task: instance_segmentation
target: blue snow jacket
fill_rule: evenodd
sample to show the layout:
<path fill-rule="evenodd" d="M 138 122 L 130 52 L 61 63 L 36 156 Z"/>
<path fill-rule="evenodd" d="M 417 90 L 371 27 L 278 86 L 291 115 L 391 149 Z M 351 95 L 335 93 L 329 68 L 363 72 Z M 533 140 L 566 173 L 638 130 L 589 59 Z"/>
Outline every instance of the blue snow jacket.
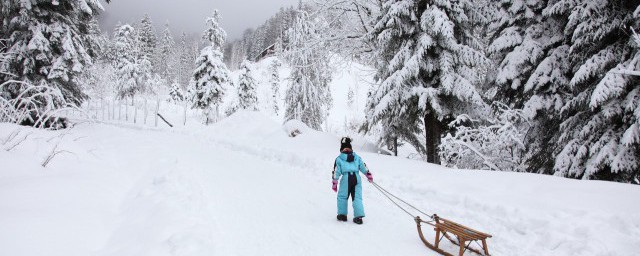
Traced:
<path fill-rule="evenodd" d="M 365 215 L 362 200 L 362 180 L 358 172 L 365 174 L 368 172 L 366 165 L 359 156 L 352 151 L 345 150 L 336 158 L 334 167 L 333 176 L 333 180 L 340 180 L 337 201 L 338 214 L 347 215 L 348 211 L 348 198 L 350 195 L 354 203 L 352 203 L 354 210 L 354 217 L 364 217 Z"/>

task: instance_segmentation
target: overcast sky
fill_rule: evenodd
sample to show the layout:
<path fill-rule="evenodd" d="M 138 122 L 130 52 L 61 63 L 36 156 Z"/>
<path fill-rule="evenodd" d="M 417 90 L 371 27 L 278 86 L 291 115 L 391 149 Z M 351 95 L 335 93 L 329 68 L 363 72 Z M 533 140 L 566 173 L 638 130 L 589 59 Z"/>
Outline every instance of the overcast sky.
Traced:
<path fill-rule="evenodd" d="M 228 39 L 238 39 L 246 28 L 255 28 L 260 25 L 275 13 L 281 7 L 296 6 L 299 0 L 112 0 L 109 5 L 102 0 L 105 11 L 101 16 L 101 27 L 103 31 L 111 33 L 118 22 L 129 23 L 139 22 L 145 13 L 149 14 L 158 33 L 163 29 L 164 24 L 168 21 L 175 38 L 184 31 L 191 35 L 201 35 L 204 29 L 206 17 L 210 16 L 214 9 L 218 9 L 222 16 L 221 24 L 228 34 Z"/>

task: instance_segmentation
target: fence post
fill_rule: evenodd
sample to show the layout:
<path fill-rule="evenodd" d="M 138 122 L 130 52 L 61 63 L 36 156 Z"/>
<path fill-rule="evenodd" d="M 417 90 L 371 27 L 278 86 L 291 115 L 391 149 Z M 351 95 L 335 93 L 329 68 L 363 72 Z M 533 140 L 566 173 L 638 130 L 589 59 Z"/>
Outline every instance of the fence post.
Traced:
<path fill-rule="evenodd" d="M 112 105 L 113 105 L 111 100 L 108 100 L 107 103 L 107 119 L 110 120 L 112 119 L 112 113 L 113 113 L 112 109 Z"/>
<path fill-rule="evenodd" d="M 87 111 L 85 112 L 88 116 L 89 119 L 92 119 L 91 106 L 91 101 L 89 98 L 86 103 L 87 105 L 85 110 Z"/>
<path fill-rule="evenodd" d="M 118 101 L 118 121 L 121 121 L 121 116 L 122 116 L 121 114 L 122 106 L 120 101 Z"/>
<path fill-rule="evenodd" d="M 115 101 L 113 98 L 110 103 L 110 120 L 113 120 L 115 116 Z"/>
<path fill-rule="evenodd" d="M 155 110 L 155 116 L 154 114 L 155 120 L 154 124 L 156 128 L 157 127 L 158 119 L 159 108 L 160 104 L 160 100 L 158 98 Z"/>
<path fill-rule="evenodd" d="M 135 102 L 133 108 L 134 106 L 134 124 L 138 123 L 137 122 L 137 113 L 138 111 L 137 106 L 137 102 Z"/>
<path fill-rule="evenodd" d="M 128 105 L 125 99 L 125 121 L 128 121 L 128 109 L 129 103 Z"/>
<path fill-rule="evenodd" d="M 187 114 L 187 105 L 188 103 L 185 99 L 184 102 L 185 103 L 184 106 L 183 121 L 183 125 L 186 126 Z"/>
<path fill-rule="evenodd" d="M 100 104 L 100 110 L 103 122 L 105 119 L 105 112 L 104 105 L 104 101 L 101 97 Z"/>
<path fill-rule="evenodd" d="M 147 104 L 148 101 L 146 97 L 144 103 L 144 125 L 146 125 L 147 115 L 148 115 Z"/>

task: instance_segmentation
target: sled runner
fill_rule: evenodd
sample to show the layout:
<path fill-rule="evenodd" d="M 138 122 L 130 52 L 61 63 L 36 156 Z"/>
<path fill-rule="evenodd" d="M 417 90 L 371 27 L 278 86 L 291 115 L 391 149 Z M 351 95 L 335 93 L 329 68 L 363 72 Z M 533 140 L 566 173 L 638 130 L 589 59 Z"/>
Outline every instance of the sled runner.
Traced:
<path fill-rule="evenodd" d="M 491 235 L 478 231 L 449 220 L 442 218 L 435 214 L 428 214 L 424 212 L 391 193 L 373 181 L 373 185 L 386 197 L 399 208 L 410 216 L 415 220 L 420 238 L 427 247 L 445 256 L 454 256 L 438 247 L 441 241 L 444 237 L 460 248 L 458 256 L 463 256 L 467 250 L 476 253 L 480 255 L 489 256 L 488 248 L 486 239 L 492 237 Z M 425 238 L 422 228 L 423 224 L 427 224 L 434 227 L 434 231 L 436 232 L 434 245 Z M 418 216 L 412 214 L 408 208 L 401 206 L 403 204 L 417 212 L 429 217 L 431 221 L 424 221 Z M 473 243 L 477 244 L 482 250 L 482 252 L 475 248 L 470 248 Z"/>
<path fill-rule="evenodd" d="M 460 247 L 458 256 L 461 256 L 468 250 L 481 255 L 489 256 L 488 247 L 485 239 L 492 237 L 491 235 L 475 230 L 449 220 L 441 218 L 434 214 L 433 217 L 433 221 L 424 221 L 419 216 L 415 218 L 419 235 L 424 244 L 431 249 L 445 256 L 454 256 L 438 247 L 441 241 L 445 238 Z M 435 244 L 430 243 L 424 236 L 422 229 L 422 224 L 425 223 L 433 227 L 436 233 L 435 238 Z M 475 242 L 481 248 L 483 252 L 470 246 Z"/>

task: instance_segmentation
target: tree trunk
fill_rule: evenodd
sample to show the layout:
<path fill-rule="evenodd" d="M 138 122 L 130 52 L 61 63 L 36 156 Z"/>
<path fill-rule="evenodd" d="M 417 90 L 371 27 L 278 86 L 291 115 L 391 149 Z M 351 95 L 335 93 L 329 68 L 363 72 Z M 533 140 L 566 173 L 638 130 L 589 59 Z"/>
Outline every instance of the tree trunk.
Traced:
<path fill-rule="evenodd" d="M 426 143 L 427 162 L 436 164 L 440 164 L 440 160 L 439 156 L 438 147 L 440 143 L 441 129 L 440 121 L 438 119 L 435 113 L 430 112 L 425 115 L 424 120 L 425 131 Z"/>
<path fill-rule="evenodd" d="M 394 150 L 394 154 L 397 158 L 398 154 L 398 137 L 394 137 L 394 147 L 393 145 Z"/>

